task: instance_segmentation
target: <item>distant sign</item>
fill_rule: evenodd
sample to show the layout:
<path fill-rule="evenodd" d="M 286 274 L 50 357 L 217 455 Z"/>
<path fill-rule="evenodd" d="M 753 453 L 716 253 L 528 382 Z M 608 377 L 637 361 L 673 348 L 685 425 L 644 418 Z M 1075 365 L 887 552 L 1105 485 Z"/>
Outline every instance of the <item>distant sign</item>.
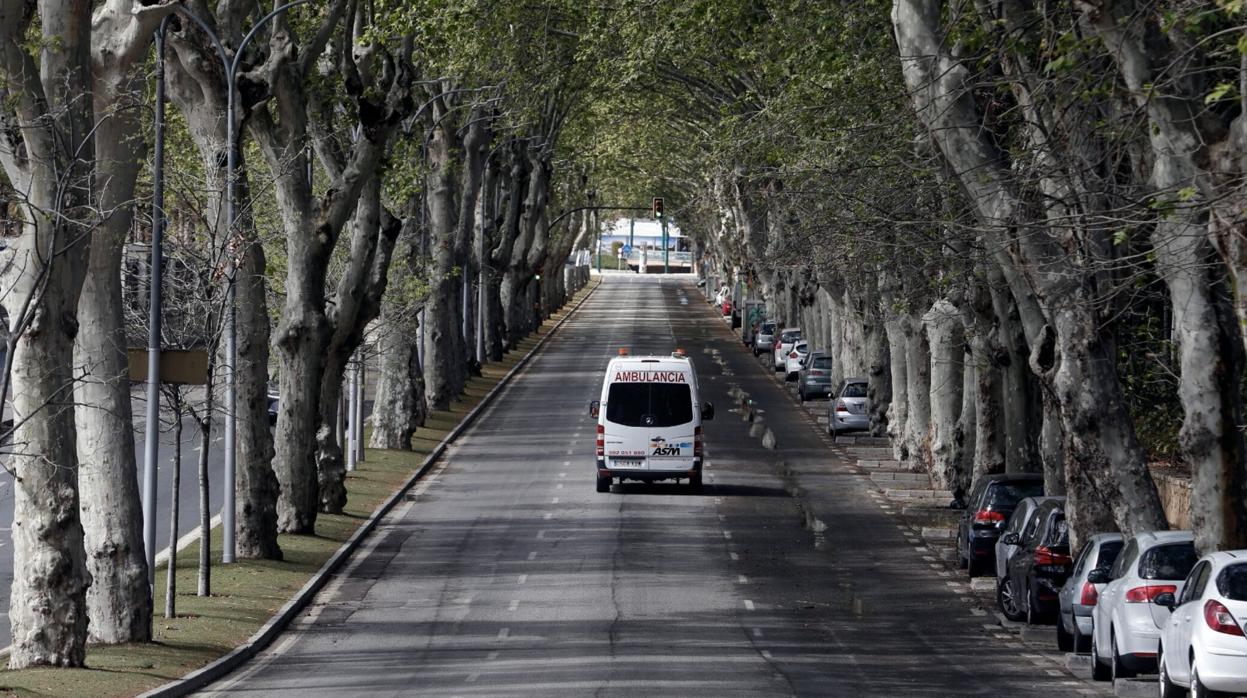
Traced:
<path fill-rule="evenodd" d="M 177 350 L 167 349 L 160 352 L 160 375 L 162 383 L 194 385 L 203 385 L 207 383 L 207 374 L 208 356 L 205 350 Z M 130 380 L 136 382 L 146 382 L 148 378 L 148 351 L 144 348 L 133 348 L 128 350 Z"/>
<path fill-rule="evenodd" d="M 629 244 L 624 244 L 621 249 L 621 251 L 625 256 L 631 254 L 633 247 Z"/>

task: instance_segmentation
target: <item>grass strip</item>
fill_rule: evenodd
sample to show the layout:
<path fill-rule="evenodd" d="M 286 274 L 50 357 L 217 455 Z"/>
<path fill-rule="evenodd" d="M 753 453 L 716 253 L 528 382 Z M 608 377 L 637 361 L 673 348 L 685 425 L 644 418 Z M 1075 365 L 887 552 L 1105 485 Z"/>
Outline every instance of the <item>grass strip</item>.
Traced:
<path fill-rule="evenodd" d="M 196 597 L 198 545 L 193 543 L 177 554 L 177 617 L 168 619 L 159 614 L 154 621 L 154 642 L 88 646 L 86 669 L 40 668 L 0 671 L 0 696 L 135 696 L 201 668 L 246 642 L 291 599 L 371 514 L 419 468 L 428 455 L 517 363 L 574 307 L 577 300 L 595 285 L 591 283 L 499 362 L 485 364 L 480 377 L 471 377 L 463 394 L 446 410 L 433 412 L 413 437 L 413 451 L 366 449 L 365 459 L 347 478 L 348 502 L 342 515 L 318 514 L 314 536 L 279 535 L 284 561 L 242 560 L 230 565 L 216 564 L 221 546 L 222 527 L 212 528 L 212 597 Z M 165 605 L 166 566 L 157 569 L 157 590 L 154 606 L 161 613 Z"/>

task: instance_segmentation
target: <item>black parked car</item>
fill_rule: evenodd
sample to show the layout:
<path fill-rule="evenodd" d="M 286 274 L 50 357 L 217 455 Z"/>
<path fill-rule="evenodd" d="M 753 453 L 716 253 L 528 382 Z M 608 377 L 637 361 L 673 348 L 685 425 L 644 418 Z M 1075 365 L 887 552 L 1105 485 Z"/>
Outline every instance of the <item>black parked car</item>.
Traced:
<path fill-rule="evenodd" d="M 1038 474 L 997 474 L 980 477 L 965 503 L 965 510 L 958 524 L 957 537 L 958 565 L 967 569 L 971 577 L 979 576 L 993 568 L 995 561 L 995 544 L 1005 524 L 1020 500 L 1027 497 L 1043 495 L 1043 477 Z"/>
<path fill-rule="evenodd" d="M 1012 588 L 1018 595 L 1013 605 L 1014 613 L 1005 612 L 1013 620 L 1025 620 L 1030 624 L 1055 618 L 1059 605 L 1058 593 L 1071 573 L 1073 566 L 1070 552 L 1068 531 L 1064 510 L 1065 498 L 1052 498 L 1042 502 L 1021 534 L 1008 533 L 1004 542 L 1008 543 L 1010 537 L 1017 537 L 1018 548 L 1008 562 L 1007 574 Z"/>

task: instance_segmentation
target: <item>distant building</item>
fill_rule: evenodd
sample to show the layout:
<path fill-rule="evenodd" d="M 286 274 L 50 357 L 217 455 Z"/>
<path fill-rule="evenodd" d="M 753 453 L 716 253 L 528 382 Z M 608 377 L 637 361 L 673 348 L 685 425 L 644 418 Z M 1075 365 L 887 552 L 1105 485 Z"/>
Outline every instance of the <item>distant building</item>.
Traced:
<path fill-rule="evenodd" d="M 659 221 L 651 219 L 638 219 L 620 218 L 611 223 L 601 236 L 601 254 L 610 254 L 616 249 L 615 242 L 622 246 L 631 244 L 632 249 L 627 258 L 628 267 L 637 271 L 644 265 L 647 272 L 661 272 L 664 260 L 662 227 Z M 692 256 L 692 240 L 684 236 L 676 225 L 669 222 L 667 240 L 667 265 L 669 270 L 675 272 L 691 272 L 693 267 Z"/>

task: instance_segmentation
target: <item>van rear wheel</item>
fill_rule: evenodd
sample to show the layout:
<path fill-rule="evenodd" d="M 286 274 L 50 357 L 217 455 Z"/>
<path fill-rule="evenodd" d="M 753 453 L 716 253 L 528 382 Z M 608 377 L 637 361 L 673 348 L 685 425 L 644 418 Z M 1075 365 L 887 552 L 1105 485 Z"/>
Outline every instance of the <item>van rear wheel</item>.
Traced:
<path fill-rule="evenodd" d="M 700 472 L 689 477 L 689 486 L 693 493 L 701 493 L 703 488 L 702 476 Z"/>
<path fill-rule="evenodd" d="M 596 491 L 599 493 L 605 493 L 610 491 L 612 483 L 612 478 L 609 476 L 604 477 L 598 475 L 596 483 Z"/>

